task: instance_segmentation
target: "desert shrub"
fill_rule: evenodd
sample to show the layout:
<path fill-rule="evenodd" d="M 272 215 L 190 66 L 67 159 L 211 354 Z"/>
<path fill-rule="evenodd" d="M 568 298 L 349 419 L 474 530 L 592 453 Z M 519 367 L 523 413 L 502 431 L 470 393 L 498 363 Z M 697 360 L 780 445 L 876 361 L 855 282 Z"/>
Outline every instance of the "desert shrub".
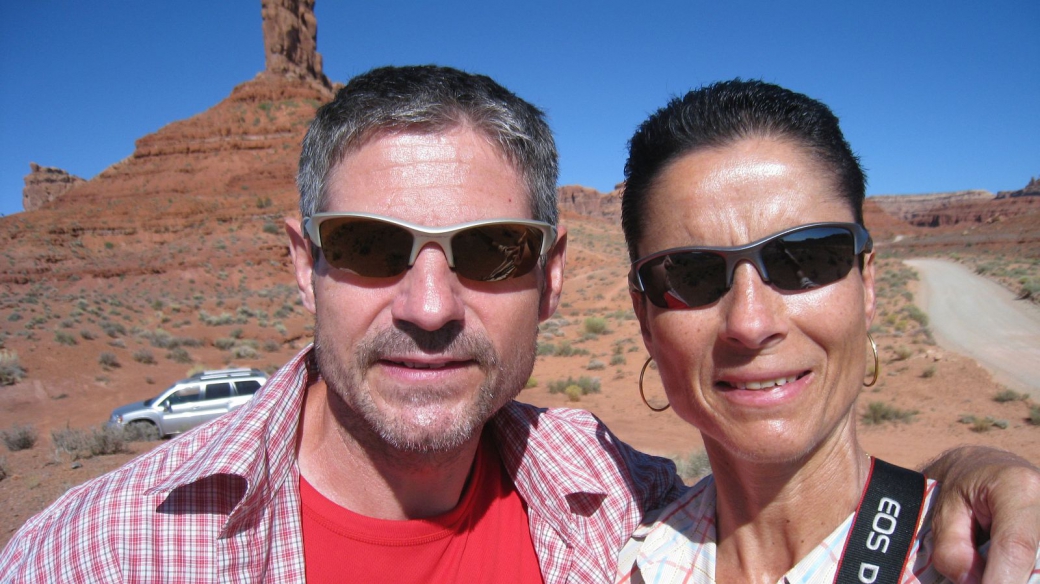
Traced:
<path fill-rule="evenodd" d="M 578 402 L 584 394 L 583 390 L 580 386 L 576 385 L 568 385 L 563 392 L 570 402 Z"/>
<path fill-rule="evenodd" d="M 160 439 L 158 429 L 155 425 L 148 422 L 134 422 L 123 427 L 123 436 L 125 441 L 132 442 L 141 442 L 154 441 Z"/>
<path fill-rule="evenodd" d="M 585 349 L 573 347 L 569 341 L 562 341 L 556 346 L 553 354 L 560 357 L 579 356 L 587 355 L 590 353 Z"/>
<path fill-rule="evenodd" d="M 538 382 L 536 378 L 532 377 L 529 377 L 529 378 L 525 384 L 525 389 L 528 389 L 533 388 L 538 386 Z"/>
<path fill-rule="evenodd" d="M 6 458 L 0 456 L 0 481 L 4 480 L 9 476 L 11 472 L 7 462 Z"/>
<path fill-rule="evenodd" d="M 994 396 L 993 400 L 999 403 L 1004 403 L 1013 401 L 1024 400 L 1028 398 L 1027 394 L 1016 392 L 1010 389 L 1005 389 L 999 392 Z"/>
<path fill-rule="evenodd" d="M 132 356 L 133 360 L 140 363 L 145 364 L 155 364 L 156 360 L 152 352 L 147 349 L 141 349 L 134 352 Z"/>
<path fill-rule="evenodd" d="M 930 365 L 922 371 L 921 378 L 930 378 L 935 375 L 937 371 L 937 367 L 934 365 Z"/>
<path fill-rule="evenodd" d="M 902 345 L 895 348 L 895 356 L 892 361 L 902 361 L 908 359 L 912 356 L 913 352 L 911 348 L 907 346 Z"/>
<path fill-rule="evenodd" d="M 891 405 L 878 401 L 869 403 L 861 419 L 865 425 L 875 425 L 887 422 L 904 422 L 909 423 L 918 412 L 917 410 L 902 410 Z"/>
<path fill-rule="evenodd" d="M 927 326 L 929 322 L 929 316 L 914 304 L 908 304 L 903 310 L 909 318 L 917 322 L 922 326 Z"/>
<path fill-rule="evenodd" d="M 214 341 L 214 346 L 220 350 L 228 350 L 232 348 L 235 344 L 236 340 L 233 338 L 227 337 L 219 338 Z"/>
<path fill-rule="evenodd" d="M 584 320 L 584 331 L 589 334 L 596 335 L 604 334 L 607 330 L 607 323 L 604 318 L 596 317 L 589 317 Z"/>
<path fill-rule="evenodd" d="M 548 390 L 551 394 L 563 393 L 568 386 L 575 385 L 581 388 L 584 394 L 599 393 L 601 388 L 600 380 L 597 378 L 582 376 L 576 380 L 570 376 L 565 380 L 556 380 L 549 383 Z"/>
<path fill-rule="evenodd" d="M 102 352 L 98 358 L 98 363 L 106 370 L 119 367 L 121 366 L 115 354 L 110 352 Z"/>
<path fill-rule="evenodd" d="M 711 468 L 706 451 L 701 450 L 690 453 L 685 457 L 673 457 L 679 475 L 686 483 L 691 483 L 702 478 L 711 472 Z"/>
<path fill-rule="evenodd" d="M 56 342 L 62 345 L 71 346 L 77 345 L 78 343 L 74 335 L 64 331 L 55 331 L 54 335 Z"/>
<path fill-rule="evenodd" d="M 182 347 L 177 347 L 172 349 L 166 353 L 166 358 L 175 362 L 185 364 L 193 362 L 193 359 L 186 349 Z"/>
<path fill-rule="evenodd" d="M 611 357 L 610 365 L 614 366 L 626 364 L 626 358 L 621 354 L 616 354 Z"/>
<path fill-rule="evenodd" d="M 959 420 L 961 423 L 968 424 L 972 432 L 980 433 L 987 432 L 994 428 L 1006 429 L 1008 425 L 1008 421 L 993 418 L 992 416 L 978 417 L 971 415 L 964 415 Z"/>
<path fill-rule="evenodd" d="M 273 222 L 265 222 L 261 230 L 265 233 L 276 235 L 280 234 L 281 230 L 277 224 Z"/>
<path fill-rule="evenodd" d="M 605 369 L 606 365 L 605 363 L 597 359 L 592 359 L 586 366 L 586 370 L 600 370 Z"/>
<path fill-rule="evenodd" d="M 231 351 L 232 356 L 238 359 L 256 359 L 259 355 L 258 351 L 253 347 L 247 344 L 242 344 L 234 347 Z"/>
<path fill-rule="evenodd" d="M 96 339 L 96 334 L 92 331 L 88 329 L 82 329 L 80 332 L 80 336 L 85 340 L 92 340 Z"/>
<path fill-rule="evenodd" d="M 281 348 L 281 343 L 278 342 L 272 339 L 266 339 L 263 344 L 263 350 L 266 352 L 271 353 L 279 351 Z"/>
<path fill-rule="evenodd" d="M 538 342 L 536 351 L 537 355 L 542 356 L 548 355 L 550 356 L 555 354 L 556 348 L 554 344 L 542 342 Z"/>
<path fill-rule="evenodd" d="M 117 338 L 126 334 L 126 328 L 121 324 L 106 320 L 100 322 L 99 325 L 104 332 L 111 338 Z"/>
<path fill-rule="evenodd" d="M 13 385 L 22 379 L 26 376 L 26 372 L 21 363 L 17 352 L 9 350 L 0 349 L 0 385 Z"/>
<path fill-rule="evenodd" d="M 1031 405 L 1030 408 L 1030 412 L 1027 421 L 1030 424 L 1036 426 L 1040 426 L 1040 405 Z"/>
<path fill-rule="evenodd" d="M 52 431 L 52 440 L 57 451 L 67 453 L 74 459 L 127 452 L 123 428 L 104 426 L 90 429 L 75 429 L 67 427 L 64 429 Z"/>
<path fill-rule="evenodd" d="M 24 426 L 14 426 L 8 430 L 0 431 L 0 440 L 2 440 L 9 451 L 13 452 L 32 448 L 36 443 L 38 439 L 38 433 L 32 425 L 26 425 Z"/>

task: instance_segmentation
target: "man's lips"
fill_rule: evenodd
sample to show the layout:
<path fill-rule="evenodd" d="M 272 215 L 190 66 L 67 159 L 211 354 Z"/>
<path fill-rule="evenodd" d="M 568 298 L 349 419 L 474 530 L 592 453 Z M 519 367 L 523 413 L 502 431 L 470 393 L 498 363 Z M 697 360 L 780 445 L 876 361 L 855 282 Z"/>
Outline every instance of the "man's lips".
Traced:
<path fill-rule="evenodd" d="M 422 360 L 395 358 L 382 358 L 377 362 L 386 365 L 406 368 L 411 369 L 434 370 L 449 368 L 454 368 L 467 366 L 476 363 L 471 359 L 454 359 Z"/>

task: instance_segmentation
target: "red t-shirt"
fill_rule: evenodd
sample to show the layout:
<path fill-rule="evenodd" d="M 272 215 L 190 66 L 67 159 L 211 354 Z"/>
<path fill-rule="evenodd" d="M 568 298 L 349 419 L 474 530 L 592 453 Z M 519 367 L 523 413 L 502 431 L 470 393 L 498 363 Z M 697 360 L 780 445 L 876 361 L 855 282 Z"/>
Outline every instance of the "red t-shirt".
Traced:
<path fill-rule="evenodd" d="M 493 446 L 485 434 L 480 444 L 470 479 L 456 508 L 442 515 L 423 519 L 396 521 L 366 517 L 339 506 L 322 495 L 301 476 L 302 521 L 306 576 L 308 583 L 343 582 L 373 583 L 378 582 L 452 583 L 459 582 L 543 582 L 529 528 L 526 507 L 505 471 Z"/>

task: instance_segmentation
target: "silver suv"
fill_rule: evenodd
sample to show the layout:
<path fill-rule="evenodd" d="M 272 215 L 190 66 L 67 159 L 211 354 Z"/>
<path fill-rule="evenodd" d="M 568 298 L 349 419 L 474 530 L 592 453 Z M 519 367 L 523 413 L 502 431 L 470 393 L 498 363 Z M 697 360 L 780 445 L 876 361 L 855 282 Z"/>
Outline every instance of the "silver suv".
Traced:
<path fill-rule="evenodd" d="M 260 370 L 242 368 L 204 371 L 179 381 L 153 398 L 114 409 L 108 422 L 109 426 L 132 427 L 151 435 L 167 436 L 181 433 L 239 407 L 249 401 L 253 395 L 267 380 L 267 376 Z"/>

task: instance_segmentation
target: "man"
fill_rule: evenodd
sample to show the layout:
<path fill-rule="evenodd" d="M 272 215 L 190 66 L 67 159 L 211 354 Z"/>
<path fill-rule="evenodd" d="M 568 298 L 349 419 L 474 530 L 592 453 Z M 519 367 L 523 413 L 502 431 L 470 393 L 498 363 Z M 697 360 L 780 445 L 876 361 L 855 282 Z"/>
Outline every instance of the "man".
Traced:
<path fill-rule="evenodd" d="M 162 446 L 122 468 L 75 489 L 25 525 L 0 556 L 0 581 L 422 581 L 603 582 L 613 577 L 617 553 L 645 511 L 668 503 L 684 489 L 671 463 L 632 451 L 589 414 L 571 410 L 542 411 L 513 401 L 532 370 L 538 322 L 553 314 L 561 293 L 567 238 L 555 215 L 556 151 L 541 112 L 487 78 L 440 67 L 377 68 L 352 80 L 315 118 L 305 140 L 298 179 L 303 220 L 286 221 L 302 303 L 315 315 L 315 343 L 275 374 L 249 405 Z M 1015 529 L 1000 516 L 993 534 L 1036 549 L 1038 477 L 1018 460 L 990 479 L 989 468 L 964 452 L 947 476 L 951 507 L 963 496 L 980 503 L 977 512 L 989 513 L 989 498 L 1005 501 L 996 513 L 1018 516 Z M 955 543 L 947 546 L 962 570 L 973 558 L 963 512 L 951 514 Z M 1019 581 L 1029 561 L 997 561 Z"/>

